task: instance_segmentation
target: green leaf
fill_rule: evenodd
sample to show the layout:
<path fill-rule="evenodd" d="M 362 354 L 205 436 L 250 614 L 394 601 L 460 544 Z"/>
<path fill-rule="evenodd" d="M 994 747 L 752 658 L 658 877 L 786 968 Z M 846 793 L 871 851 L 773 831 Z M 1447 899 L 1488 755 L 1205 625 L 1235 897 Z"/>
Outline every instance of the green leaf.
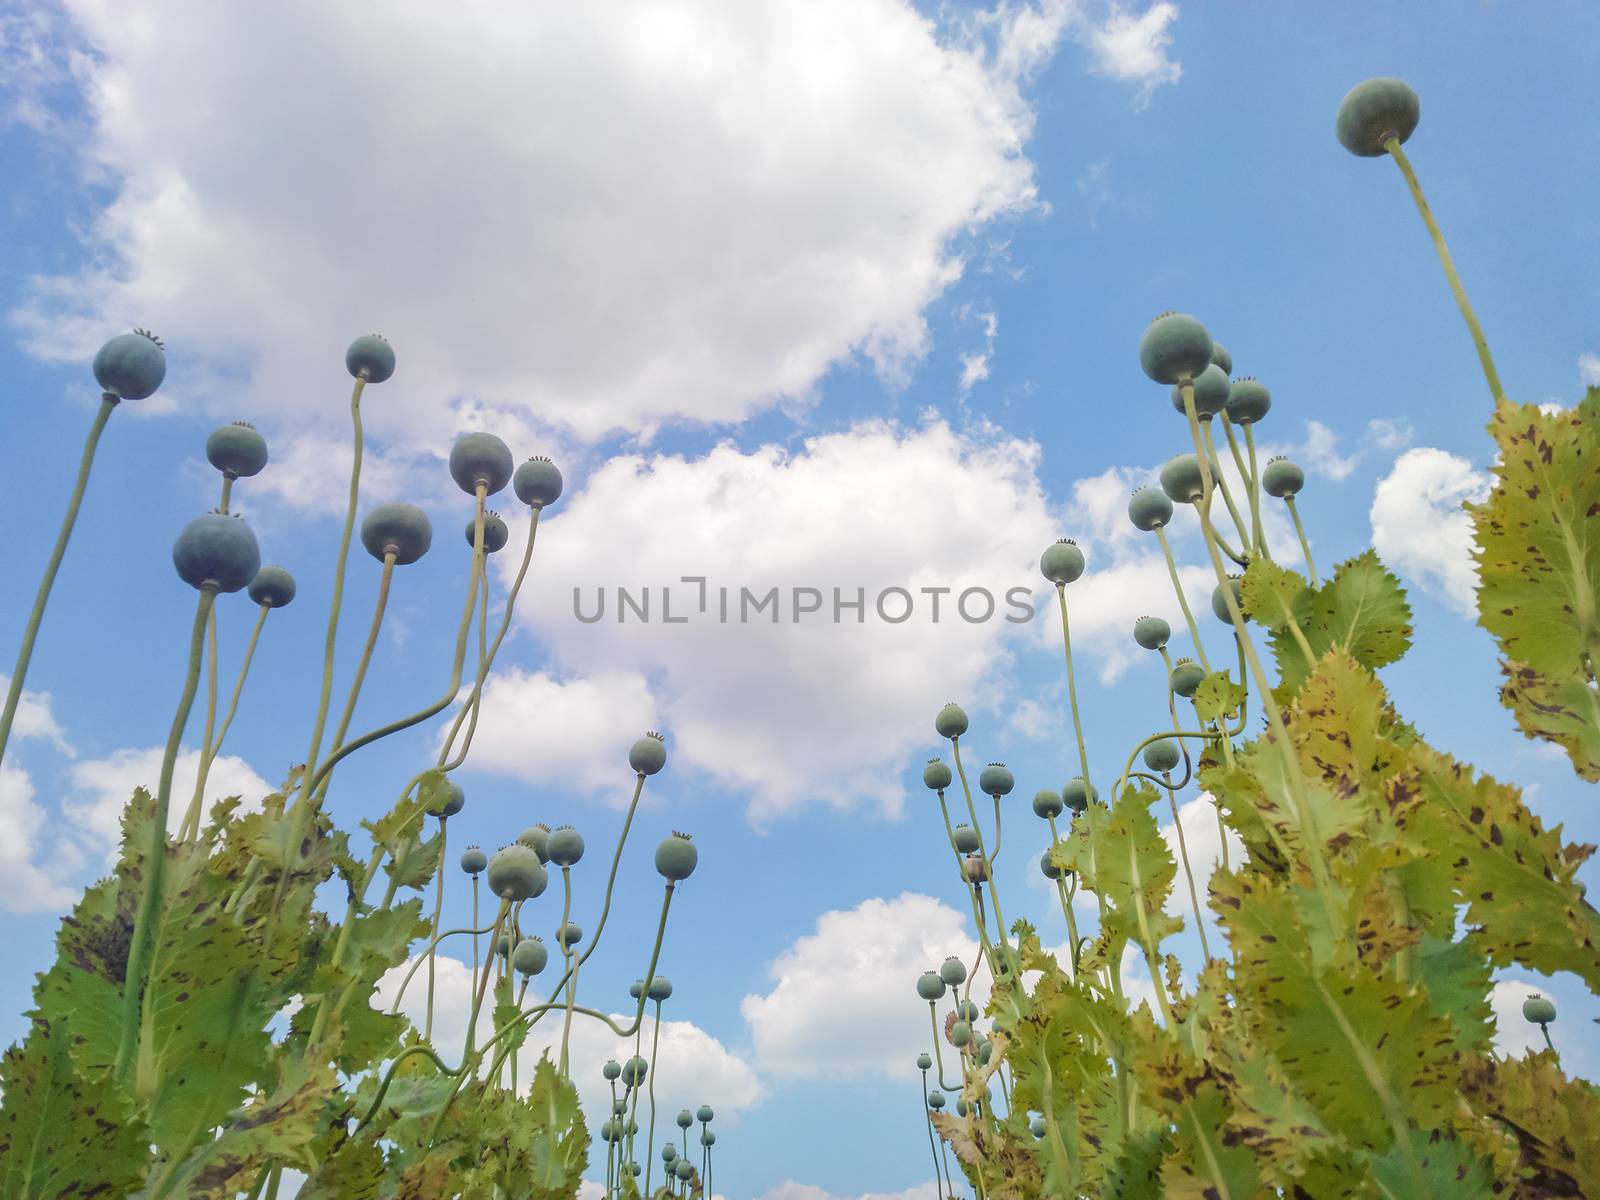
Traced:
<path fill-rule="evenodd" d="M 1318 589 L 1301 593 L 1294 607 L 1295 620 L 1314 659 L 1319 659 L 1334 647 L 1341 649 L 1371 671 L 1398 660 L 1410 646 L 1412 614 L 1398 579 L 1382 565 L 1374 552 L 1370 550 L 1337 566 L 1333 577 Z M 1292 696 L 1312 673 L 1304 650 L 1286 622 L 1271 635 L 1283 689 Z"/>
<path fill-rule="evenodd" d="M 1600 1196 L 1600 1102 L 1600 1089 L 1580 1079 L 1567 1079 L 1551 1051 L 1541 1051 L 1521 1059 L 1473 1058 L 1462 1071 L 1462 1092 L 1474 1109 L 1488 1115 L 1515 1135 L 1518 1165 L 1533 1182 L 1542 1183 L 1548 1189 L 1534 1194 L 1556 1196 Z"/>
<path fill-rule="evenodd" d="M 1287 626 L 1301 597 L 1307 593 L 1309 585 L 1302 576 L 1266 558 L 1256 557 L 1251 562 L 1242 579 L 1242 594 L 1245 613 L 1256 623 L 1270 630 L 1276 630 Z"/>
<path fill-rule="evenodd" d="M 1219 671 L 1207 675 L 1198 686 L 1192 700 L 1197 716 L 1205 722 L 1217 721 L 1237 711 L 1244 701 L 1246 694 L 1245 688 L 1239 684 L 1234 683 L 1228 673 Z"/>
<path fill-rule="evenodd" d="M 0 1067 L 3 1104 L 0 1108 L 0 1194 L 10 1200 L 125 1195 L 138 1182 L 146 1164 L 148 1140 L 140 1123 L 126 1109 L 120 1093 L 104 1075 L 82 1076 L 75 1071 L 69 1045 L 72 1035 L 69 1021 L 34 1020 L 25 1042 L 6 1051 Z"/>
<path fill-rule="evenodd" d="M 1586 678 L 1561 679 L 1542 675 L 1530 668 L 1503 660 L 1501 665 L 1505 680 L 1500 693 L 1502 704 L 1513 711 L 1518 725 L 1526 736 L 1554 743 L 1566 751 L 1574 769 L 1581 778 L 1591 782 L 1600 781 L 1600 695 Z"/>

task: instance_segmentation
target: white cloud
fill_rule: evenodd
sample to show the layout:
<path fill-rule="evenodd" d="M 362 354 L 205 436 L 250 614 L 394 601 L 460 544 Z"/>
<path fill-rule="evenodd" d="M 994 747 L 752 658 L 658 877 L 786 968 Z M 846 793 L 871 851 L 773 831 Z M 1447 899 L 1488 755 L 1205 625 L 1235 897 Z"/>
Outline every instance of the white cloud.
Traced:
<path fill-rule="evenodd" d="M 591 438 L 613 428 L 648 430 L 664 419 L 731 422 L 784 398 L 805 398 L 830 366 L 862 353 L 891 378 L 927 349 L 923 309 L 961 274 L 967 233 L 1037 205 L 1032 166 L 1023 152 L 1034 118 L 1021 86 L 1052 54 L 1071 13 L 1067 5 L 1005 5 L 985 16 L 978 38 L 945 31 L 904 0 L 782 0 L 731 6 L 712 0 L 528 7 L 283 3 L 269 11 L 79 0 L 72 4 L 92 132 L 81 144 L 85 170 L 113 191 L 89 235 L 84 274 L 36 281 L 33 298 L 16 316 L 36 354 L 82 361 L 108 330 L 135 320 L 161 331 L 185 366 L 146 410 L 183 399 L 257 415 L 269 406 L 282 424 L 342 419 L 339 357 L 351 336 L 379 328 L 396 344 L 399 368 L 372 403 L 375 434 L 437 444 L 458 425 L 452 401 L 532 417 Z M 1122 64 L 1138 38 L 1113 21 L 1099 61 Z M 1109 72 L 1138 83 L 1142 67 Z"/>
<path fill-rule="evenodd" d="M 1088 165 L 1075 181 L 1075 186 L 1089 208 L 1089 225 L 1092 230 L 1098 229 L 1099 213 L 1111 202 L 1112 194 L 1108 175 L 1109 163 L 1108 157 Z"/>
<path fill-rule="evenodd" d="M 1418 447 L 1404 453 L 1376 487 L 1370 512 L 1375 550 L 1393 569 L 1437 596 L 1470 620 L 1475 614 L 1476 569 L 1471 556 L 1472 534 L 1470 518 L 1461 506 L 1466 501 L 1480 501 L 1489 491 L 1489 479 L 1463 458 L 1435 448 Z"/>
<path fill-rule="evenodd" d="M 1178 806 L 1178 823 L 1163 823 L 1159 830 L 1179 868 L 1165 909 L 1169 914 L 1183 918 L 1186 926 L 1191 927 L 1195 919 L 1183 867 L 1177 825 L 1181 823 L 1183 838 L 1201 909 L 1202 917 L 1208 924 L 1208 935 L 1217 936 L 1214 920 L 1206 905 L 1210 878 L 1220 864 L 1223 839 L 1214 802 L 1207 792 Z M 1231 828 L 1226 833 L 1230 865 L 1237 868 L 1246 857 L 1243 843 Z"/>
<path fill-rule="evenodd" d="M 1339 437 L 1333 430 L 1318 421 L 1312 420 L 1307 423 L 1307 436 L 1300 449 L 1303 464 L 1307 469 L 1337 482 L 1347 478 L 1359 463 L 1360 454 L 1346 456 L 1339 453 Z"/>
<path fill-rule="evenodd" d="M 563 681 L 543 672 L 532 673 L 513 668 L 495 671 L 486 685 L 478 725 L 467 762 L 469 769 L 488 770 L 537 782 L 559 778 L 564 788 L 596 792 L 632 782 L 626 763 L 627 749 L 637 737 L 658 725 L 657 709 L 646 680 L 639 672 L 609 671 Z"/>
<path fill-rule="evenodd" d="M 68 757 L 73 756 L 74 751 L 64 738 L 62 731 L 54 716 L 51 694 L 23 688 L 14 716 L 10 734 L 12 739 L 36 738 L 47 741 L 60 753 Z M 7 673 L 0 673 L 0 694 L 4 694 L 10 686 L 11 678 Z"/>
<path fill-rule="evenodd" d="M 799 1183 L 790 1179 L 763 1193 L 757 1200 L 940 1200 L 940 1189 L 937 1181 L 930 1181 L 891 1193 L 880 1192 L 854 1193 L 843 1195 L 830 1192 L 818 1186 Z"/>
<path fill-rule="evenodd" d="M 158 787 L 163 748 L 153 747 L 142 749 L 120 749 L 105 757 L 75 763 L 70 772 L 73 793 L 63 804 L 63 812 L 84 836 L 89 848 L 114 856 L 120 837 L 120 818 L 136 787 L 142 786 L 154 793 Z M 238 756 L 222 755 L 214 760 L 207 778 L 203 814 L 207 816 L 214 801 L 236 795 L 243 798 L 245 810 L 259 808 L 261 799 L 274 789 Z M 198 750 L 181 750 L 175 761 L 168 824 L 171 832 L 176 832 L 190 803 L 198 773 L 200 755 Z"/>
<path fill-rule="evenodd" d="M 43 836 L 46 830 L 46 813 L 34 801 L 35 789 L 28 774 L 12 764 L 0 765 L 0 874 L 6 879 L 6 887 L 0 891 L 0 910 L 10 913 L 60 912 L 76 898 L 77 889 L 63 884 L 61 880 L 76 863 L 75 856 L 57 854 L 50 869 L 40 863 L 46 856 Z"/>
<path fill-rule="evenodd" d="M 1146 106 L 1157 87 L 1179 81 L 1183 68 L 1169 54 L 1173 39 L 1169 27 L 1179 14 L 1178 6 L 1166 0 L 1151 4 L 1143 13 L 1134 14 L 1113 0 L 1111 11 L 1104 21 L 1083 31 L 1079 39 L 1092 51 L 1094 71 L 1114 79 L 1139 85 L 1138 106 Z"/>
<path fill-rule="evenodd" d="M 1410 444 L 1414 436 L 1414 430 L 1410 423 L 1402 419 L 1374 418 L 1368 422 L 1367 433 L 1368 438 L 1376 448 L 1386 451 L 1396 451 Z"/>
<path fill-rule="evenodd" d="M 1580 381 L 1585 387 L 1593 387 L 1600 386 L 1600 356 L 1592 352 L 1581 353 L 1578 359 L 1578 366 Z"/>
<path fill-rule="evenodd" d="M 800 937 L 768 966 L 774 985 L 768 993 L 746 995 L 740 1007 L 752 1035 L 755 1059 L 764 1073 L 802 1079 L 847 1079 L 873 1075 L 902 1077 L 920 1053 L 931 1048 L 926 1005 L 916 994 L 916 979 L 954 953 L 971 967 L 978 948 L 961 913 L 933 897 L 908 892 L 891 899 L 871 898 L 848 910 L 832 910 L 819 916 L 814 933 Z M 988 973 L 981 972 L 971 991 L 980 1007 L 987 999 Z M 949 1000 L 940 1003 L 940 1020 L 949 1009 Z M 849 1021 L 840 1022 L 839 1013 L 849 1013 Z"/>

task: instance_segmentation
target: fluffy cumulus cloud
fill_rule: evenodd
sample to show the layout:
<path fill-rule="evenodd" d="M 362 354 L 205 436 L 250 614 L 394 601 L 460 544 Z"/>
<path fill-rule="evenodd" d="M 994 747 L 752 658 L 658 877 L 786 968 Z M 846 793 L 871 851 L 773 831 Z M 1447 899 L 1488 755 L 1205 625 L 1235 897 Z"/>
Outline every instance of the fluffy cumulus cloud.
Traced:
<path fill-rule="evenodd" d="M 76 762 L 69 771 L 73 793 L 63 804 L 64 811 L 94 850 L 113 857 L 120 837 L 120 817 L 135 789 L 141 786 L 153 792 L 158 785 L 163 751 L 161 747 L 117 750 L 107 757 Z M 221 755 L 214 761 L 208 773 L 203 802 L 205 813 L 216 800 L 239 795 L 247 808 L 259 807 L 260 800 L 274 789 L 238 756 Z M 169 829 L 176 833 L 191 800 L 199 772 L 199 750 L 183 750 L 175 760 L 171 804 L 169 812 Z"/>
<path fill-rule="evenodd" d="M 830 911 L 819 917 L 814 932 L 798 939 L 770 964 L 771 991 L 745 996 L 740 1008 L 750 1031 L 756 1061 L 764 1072 L 792 1078 L 857 1078 L 868 1075 L 899 1077 L 927 1046 L 930 1032 L 919 1019 L 915 982 L 922 972 L 936 968 L 949 954 L 961 957 L 970 967 L 978 950 L 964 917 L 945 903 L 926 895 L 904 893 L 892 899 L 870 898 L 851 909 Z M 981 1005 L 987 1000 L 986 975 L 980 974 L 973 987 L 973 999 Z M 848 1023 L 837 1020 L 842 1011 L 851 1014 Z"/>
<path fill-rule="evenodd" d="M 1472 558 L 1472 532 L 1470 519 L 1462 504 L 1483 499 L 1490 487 L 1488 477 L 1464 458 L 1436 448 L 1418 447 L 1403 453 L 1376 487 L 1370 511 L 1374 548 L 1391 567 L 1468 618 L 1475 616 L 1476 571 Z"/>
<path fill-rule="evenodd" d="M 7 883 L 0 893 L 0 910 L 9 913 L 55 912 L 65 908 L 75 897 L 76 889 L 65 885 L 63 878 L 76 863 L 75 856 L 58 851 L 47 852 L 47 813 L 35 800 L 35 788 L 28 773 L 9 763 L 0 766 L 0 871 Z"/>
<path fill-rule="evenodd" d="M 1092 53 L 1094 70 L 1111 78 L 1139 85 L 1138 104 L 1147 104 L 1157 87 L 1179 81 L 1182 65 L 1169 56 L 1173 38 L 1170 27 L 1179 15 L 1178 5 L 1164 0 L 1152 4 L 1142 12 L 1134 12 L 1113 1 L 1110 13 L 1104 20 L 1085 29 L 1080 37 Z"/>
<path fill-rule="evenodd" d="M 1184 920 L 1186 926 L 1192 926 L 1195 918 L 1186 880 L 1182 868 L 1182 854 L 1186 852 L 1201 910 L 1201 918 L 1207 922 L 1208 934 L 1216 935 L 1214 919 L 1207 906 L 1207 895 L 1211 876 L 1221 863 L 1224 833 L 1218 822 L 1216 808 L 1210 795 L 1204 793 L 1178 807 L 1178 821 L 1163 824 L 1159 831 L 1179 867 L 1166 908 L 1167 912 Z M 1226 841 L 1230 865 L 1236 869 L 1246 858 L 1243 843 L 1233 829 L 1227 829 Z"/>
<path fill-rule="evenodd" d="M 451 398 L 590 435 L 678 418 L 725 423 L 784 397 L 805 397 L 829 366 L 861 353 L 892 378 L 927 348 L 923 308 L 961 274 L 965 233 L 1039 203 L 1025 147 L 1034 119 L 1022 88 L 1080 17 L 1069 4 L 1005 4 L 978 20 L 938 23 L 904 0 L 771 0 L 758 4 L 639 0 L 604 6 L 327 5 L 301 0 L 259 10 L 74 0 L 69 39 L 88 114 L 80 138 L 86 168 L 113 196 L 87 236 L 90 266 L 82 274 L 42 280 L 17 318 L 38 354 L 83 359 L 107 331 L 137 321 L 167 334 L 176 367 L 163 396 L 208 403 L 208 389 L 226 380 L 229 410 L 339 414 L 339 356 L 352 335 L 381 328 L 397 346 L 400 368 L 382 392 L 389 431 L 432 442 L 455 427 Z M 1119 80 L 1145 80 L 1138 18 L 1119 16 L 1094 44 L 1096 60 Z M 44 44 L 32 34 L 16 59 Z"/>

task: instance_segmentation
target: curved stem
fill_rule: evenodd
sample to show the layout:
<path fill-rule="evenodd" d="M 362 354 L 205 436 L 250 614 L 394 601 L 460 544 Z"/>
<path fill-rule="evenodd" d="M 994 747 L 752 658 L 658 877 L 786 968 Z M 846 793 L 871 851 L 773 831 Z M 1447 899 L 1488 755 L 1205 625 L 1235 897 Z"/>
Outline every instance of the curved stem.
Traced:
<path fill-rule="evenodd" d="M 1307 538 L 1293 496 L 1285 495 L 1283 499 L 1292 519 L 1299 541 L 1307 568 L 1310 581 L 1313 587 L 1319 586 L 1318 577 Z"/>
<path fill-rule="evenodd" d="M 644 1195 L 649 1197 L 654 1159 L 654 1132 L 656 1116 L 656 1105 L 654 1087 L 657 1072 L 659 1036 L 661 1017 L 661 1001 L 657 1000 L 656 1004 L 649 1072 L 647 1078 L 649 1116 L 646 1145 L 646 1162 Z"/>
<path fill-rule="evenodd" d="M 1222 496 L 1235 528 L 1240 536 L 1242 553 L 1238 554 L 1228 553 L 1230 557 L 1243 566 L 1252 552 L 1249 532 L 1233 499 L 1224 475 L 1219 472 L 1215 477 L 1218 489 Z M 1201 428 L 1207 454 L 1216 459 L 1216 453 L 1210 421 L 1201 422 Z M 1237 461 L 1237 449 L 1235 455 Z M 1231 429 L 1229 435 L 1231 440 Z"/>
<path fill-rule="evenodd" d="M 202 780 L 218 756 L 236 714 L 243 687 L 249 672 L 264 624 L 271 609 L 268 604 L 261 604 L 256 622 L 253 628 L 232 694 L 227 712 L 214 740 L 205 748 L 201 762 Z M 200 810 L 192 799 L 190 814 L 185 818 L 193 822 L 193 835 L 197 837 L 199 832 Z M 197 796 L 203 793 L 203 784 L 196 789 Z"/>
<path fill-rule="evenodd" d="M 572 964 L 574 953 L 565 935 L 571 909 L 571 893 L 570 866 L 562 866 L 563 910 L 557 933 L 566 967 L 565 976 L 568 980 L 566 992 L 566 1013 L 563 1028 L 559 1061 L 559 1071 L 563 1077 L 569 1076 L 569 1043 L 572 1013 L 575 1002 L 576 973 Z"/>
<path fill-rule="evenodd" d="M 1433 215 L 1413 169 L 1397 138 L 1390 137 L 1383 145 L 1400 169 L 1431 238 L 1450 287 L 1471 336 L 1493 399 L 1498 403 L 1505 402 L 1506 398 L 1484 334 L 1462 285 L 1443 235 Z"/>
<path fill-rule="evenodd" d="M 1207 962 L 1212 959 L 1208 944 L 1196 886 L 1186 846 L 1186 839 L 1174 793 L 1170 785 L 1170 773 L 1164 772 L 1164 776 L 1169 782 L 1168 800 L 1173 818 L 1180 850 L 1180 856 L 1185 874 L 1203 954 Z M 1159 980 L 1155 980 L 1159 988 Z"/>
<path fill-rule="evenodd" d="M 110 393 L 105 393 L 85 441 L 73 490 L 50 557 L 47 562 L 29 617 L 9 683 L 4 708 L 0 715 L 0 761 L 3 761 L 13 723 L 23 692 L 23 687 L 46 606 L 75 524 L 85 491 L 99 440 L 111 413 L 118 403 L 118 398 Z"/>
<path fill-rule="evenodd" d="M 1086 746 L 1076 692 L 1074 667 L 1071 646 L 1068 607 L 1064 584 L 1057 584 L 1056 588 L 1061 619 L 1070 709 L 1073 721 L 1082 778 L 1087 792 L 1092 793 L 1092 786 L 1087 759 Z"/>
<path fill-rule="evenodd" d="M 436 875 L 435 908 L 431 925 L 429 946 L 427 951 L 428 975 L 426 1000 L 424 1038 L 430 1041 L 432 1035 L 436 981 L 436 950 L 441 919 L 447 843 L 447 816 L 442 814 L 439 818 L 439 864 Z"/>
<path fill-rule="evenodd" d="M 1179 577 L 1174 558 L 1163 528 L 1158 526 L 1155 531 L 1163 552 L 1170 578 L 1176 594 L 1194 645 L 1197 659 L 1207 674 L 1212 673 L 1199 632 Z"/>
<path fill-rule="evenodd" d="M 217 700 L 217 641 L 215 608 L 214 604 L 207 621 L 205 657 L 206 661 L 207 693 L 206 713 L 198 757 L 196 779 L 191 800 L 175 839 L 180 842 L 190 840 L 192 823 L 192 837 L 198 838 L 204 791 L 210 767 L 210 748 L 215 727 Z"/>
<path fill-rule="evenodd" d="M 145 979 L 162 892 L 167 850 L 167 822 L 176 757 L 198 687 L 205 632 L 217 593 L 214 587 L 204 587 L 199 594 L 191 634 L 185 680 L 163 754 L 154 813 L 151 819 L 144 884 L 134 924 L 124 978 L 122 1026 L 114 1073 L 117 1078 L 125 1080 L 136 1049 L 140 1047 Z M 152 1084 L 142 1054 L 135 1094 L 145 1098 Z"/>
<path fill-rule="evenodd" d="M 330 750 L 336 752 L 342 745 L 354 712 L 373 654 L 385 614 L 396 560 L 395 551 L 385 551 L 376 602 L 371 623 L 341 717 L 332 739 Z"/>

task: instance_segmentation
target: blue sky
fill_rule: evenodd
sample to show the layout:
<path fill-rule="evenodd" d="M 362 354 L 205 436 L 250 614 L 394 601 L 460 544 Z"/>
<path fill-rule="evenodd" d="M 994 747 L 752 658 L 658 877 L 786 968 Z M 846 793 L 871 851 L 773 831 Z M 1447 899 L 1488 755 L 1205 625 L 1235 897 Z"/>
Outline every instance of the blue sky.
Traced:
<path fill-rule="evenodd" d="M 672 827 L 695 832 L 702 866 L 675 903 L 663 968 L 675 981 L 661 1074 L 664 1107 L 719 1106 L 718 1191 L 773 1200 L 923 1195 L 930 1176 L 912 1062 L 925 1037 L 913 978 L 971 936 L 920 773 L 939 705 L 956 698 L 973 714 L 970 760 L 1004 759 L 1018 774 L 1007 909 L 1063 936 L 1032 863 L 1046 841 L 1024 798 L 1073 772 L 1054 626 L 914 620 L 900 626 L 579 624 L 572 588 L 658 587 L 701 574 L 715 587 L 1035 586 L 1037 553 L 1055 536 L 1077 536 L 1091 563 L 1075 616 L 1092 763 L 1103 772 L 1165 718 L 1159 669 L 1126 636 L 1139 612 L 1175 610 L 1162 573 L 1121 515 L 1125 495 L 1185 441 L 1164 394 L 1137 370 L 1137 334 L 1162 309 L 1192 311 L 1275 396 L 1260 436 L 1308 468 L 1303 505 L 1320 568 L 1376 542 L 1411 590 L 1416 648 L 1383 678 L 1433 743 L 1527 789 L 1533 808 L 1577 841 L 1600 841 L 1593 795 L 1557 758 L 1520 738 L 1497 702 L 1494 648 L 1469 619 L 1471 579 L 1455 505 L 1483 483 L 1489 398 L 1419 221 L 1391 164 L 1350 158 L 1331 135 L 1338 98 L 1367 75 L 1401 74 L 1423 98 L 1411 152 L 1515 397 L 1568 403 L 1599 376 L 1595 11 L 1579 4 L 1009 6 L 916 11 L 897 0 L 803 4 L 686 4 L 545 17 L 284 5 L 271 22 L 226 8 L 0 5 L 0 294 L 6 496 L 0 646 L 15 645 L 96 397 L 86 363 L 107 333 L 148 324 L 169 343 L 168 385 L 114 415 L 29 679 L 43 707 L 0 778 L 0 856 L 15 969 L 0 984 L 0 1013 L 20 1014 L 71 892 L 103 870 L 116 804 L 152 771 L 177 691 L 191 596 L 168 566 L 172 536 L 216 494 L 201 446 L 215 424 L 249 418 L 269 437 L 274 462 L 235 493 L 268 558 L 295 571 L 301 597 L 271 620 L 220 778 L 223 786 L 275 781 L 303 754 L 345 469 L 343 346 L 372 329 L 396 343 L 397 376 L 368 394 L 370 500 L 413 498 L 434 517 L 435 550 L 402 573 L 358 724 L 415 707 L 440 689 L 467 562 L 458 530 L 471 511 L 442 466 L 455 432 L 494 428 L 518 454 L 551 453 L 568 491 L 543 524 L 531 584 L 463 780 L 470 799 L 451 836 L 497 846 L 534 821 L 574 823 L 589 839 L 576 912 L 590 923 L 628 789 L 625 747 L 648 726 L 668 733 L 669 768 L 651 783 L 624 861 L 616 927 L 583 979 L 590 1001 L 618 1006 L 643 966 L 659 892 L 648 849 Z M 345 825 L 381 811 L 435 744 L 431 728 L 352 760 L 331 803 Z M 1600 1071 L 1580 1039 L 1597 1007 L 1579 986 L 1515 975 L 1500 998 L 1511 1013 L 1530 984 L 1550 991 L 1567 1060 Z M 376 588 L 376 564 L 354 561 L 342 662 L 347 672 Z M 241 600 L 221 607 L 225 682 L 252 617 Z M 1197 598 L 1207 594 L 1193 537 L 1179 536 Z"/>

